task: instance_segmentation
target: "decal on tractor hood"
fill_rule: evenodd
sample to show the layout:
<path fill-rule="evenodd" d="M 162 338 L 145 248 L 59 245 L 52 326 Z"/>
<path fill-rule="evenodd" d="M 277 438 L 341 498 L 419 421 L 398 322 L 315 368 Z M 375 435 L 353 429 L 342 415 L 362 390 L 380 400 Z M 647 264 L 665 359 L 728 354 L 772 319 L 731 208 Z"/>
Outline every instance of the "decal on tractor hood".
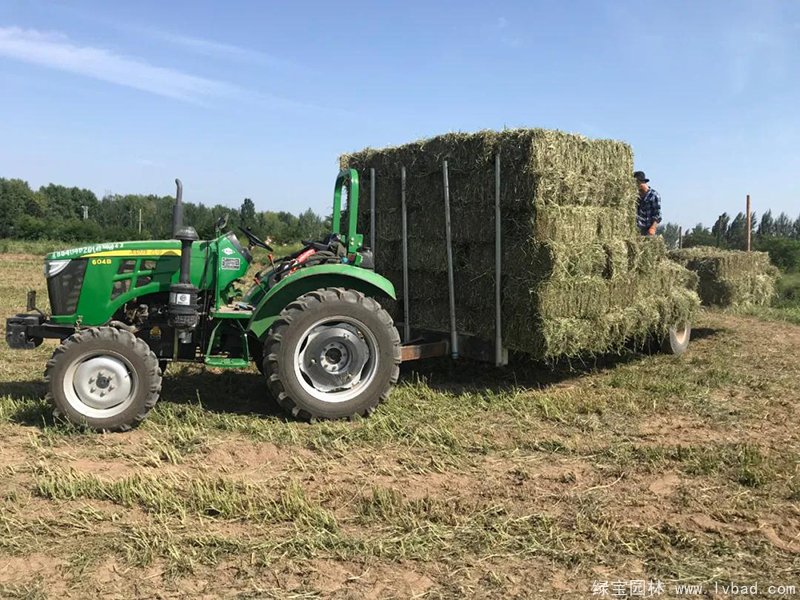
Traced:
<path fill-rule="evenodd" d="M 124 249 L 124 243 L 120 242 L 106 243 L 58 251 L 52 253 L 48 255 L 48 260 L 84 257 L 92 258 L 99 257 L 126 257 L 180 255 L 180 248 L 145 249 L 139 248 Z"/>
<path fill-rule="evenodd" d="M 240 258 L 222 258 L 222 263 L 221 268 L 224 270 L 238 270 L 240 267 Z"/>
<path fill-rule="evenodd" d="M 87 254 L 84 257 L 122 257 L 149 256 L 180 255 L 180 249 L 129 249 L 127 250 L 106 251 Z"/>
<path fill-rule="evenodd" d="M 96 253 L 111 250 L 115 250 L 124 246 L 120 241 L 115 243 L 106 243 L 58 251 L 52 253 L 50 258 L 73 257 L 77 257 L 89 253 Z"/>

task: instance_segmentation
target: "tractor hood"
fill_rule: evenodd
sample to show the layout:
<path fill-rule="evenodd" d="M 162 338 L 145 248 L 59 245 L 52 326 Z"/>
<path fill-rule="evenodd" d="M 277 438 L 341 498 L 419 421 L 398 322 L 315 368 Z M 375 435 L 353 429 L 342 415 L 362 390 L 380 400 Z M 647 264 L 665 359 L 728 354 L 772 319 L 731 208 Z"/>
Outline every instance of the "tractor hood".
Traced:
<path fill-rule="evenodd" d="M 156 294 L 168 293 L 171 285 L 179 281 L 181 244 L 178 240 L 139 240 L 133 241 L 104 243 L 51 252 L 45 257 L 45 269 L 53 323 L 72 324 L 78 321 L 87 326 L 106 324 L 126 302 Z M 236 280 L 244 275 L 253 257 L 232 232 L 210 241 L 196 241 L 192 244 L 189 276 L 191 284 L 203 291 L 215 290 L 219 297 L 226 301 Z"/>

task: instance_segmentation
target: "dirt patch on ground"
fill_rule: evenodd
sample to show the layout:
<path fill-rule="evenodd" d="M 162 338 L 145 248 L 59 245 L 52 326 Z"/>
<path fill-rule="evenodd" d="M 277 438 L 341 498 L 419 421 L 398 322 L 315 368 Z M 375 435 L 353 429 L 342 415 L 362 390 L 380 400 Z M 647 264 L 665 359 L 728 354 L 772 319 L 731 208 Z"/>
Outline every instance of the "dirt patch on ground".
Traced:
<path fill-rule="evenodd" d="M 707 421 L 694 417 L 672 414 L 651 417 L 639 423 L 638 430 L 633 438 L 638 444 L 647 445 L 669 445 L 682 444 L 686 445 L 701 444 L 712 442 L 728 442 L 738 438 L 734 431 L 723 431 Z"/>
<path fill-rule="evenodd" d="M 26 464 L 29 460 L 29 455 L 25 448 L 27 444 L 28 436 L 23 434 L 10 432 L 4 437 L 0 451 L 0 469 L 5 467 L 13 470 Z"/>
<path fill-rule="evenodd" d="M 6 583 L 16 581 L 35 578 L 36 575 L 48 575 L 58 571 L 59 566 L 64 563 L 60 559 L 40 552 L 36 552 L 23 557 L 12 556 L 6 557 L 0 562 L 0 582 Z"/>
<path fill-rule="evenodd" d="M 668 472 L 655 478 L 648 486 L 648 490 L 657 497 L 662 498 L 671 496 L 681 483 L 681 477 L 677 474 L 673 472 Z"/>
<path fill-rule="evenodd" d="M 313 458 L 313 453 L 307 450 L 294 448 L 290 450 L 281 448 L 274 444 L 266 442 L 254 442 L 238 436 L 231 439 L 217 439 L 208 441 L 208 448 L 201 456 L 193 458 L 186 466 L 203 470 L 223 472 L 249 478 L 255 481 L 274 478 L 276 474 L 288 470 L 294 461 L 308 460 Z"/>
<path fill-rule="evenodd" d="M 388 598 L 407 598 L 421 596 L 434 586 L 434 581 L 413 562 L 403 561 L 395 565 L 378 565 L 314 560 L 309 562 L 305 569 L 276 575 L 276 581 L 281 589 L 291 590 L 314 589 L 325 597 L 358 597 L 371 599 Z"/>

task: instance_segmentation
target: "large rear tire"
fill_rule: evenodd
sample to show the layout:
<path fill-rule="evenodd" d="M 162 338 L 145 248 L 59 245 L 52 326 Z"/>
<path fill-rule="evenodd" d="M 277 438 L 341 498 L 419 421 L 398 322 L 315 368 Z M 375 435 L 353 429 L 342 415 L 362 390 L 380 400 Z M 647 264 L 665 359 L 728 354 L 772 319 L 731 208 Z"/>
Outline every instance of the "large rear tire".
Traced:
<path fill-rule="evenodd" d="M 54 352 L 46 367 L 45 379 L 48 389 L 47 397 L 54 404 L 54 416 L 80 426 L 85 426 L 102 431 L 126 431 L 138 425 L 157 402 L 161 388 L 162 375 L 157 358 L 146 343 L 129 332 L 111 327 L 99 327 L 82 330 L 67 338 Z"/>
<path fill-rule="evenodd" d="M 293 416 L 304 419 L 337 419 L 368 415 L 386 398 L 398 378 L 401 359 L 399 334 L 390 315 L 374 300 L 357 291 L 340 288 L 327 288 L 308 293 L 287 306 L 269 332 L 264 344 L 264 371 L 270 391 L 278 403 Z"/>
<path fill-rule="evenodd" d="M 683 354 L 687 351 L 690 342 L 691 334 L 691 324 L 687 322 L 683 322 L 670 328 L 668 334 L 662 339 L 661 350 L 665 353 L 679 356 Z"/>

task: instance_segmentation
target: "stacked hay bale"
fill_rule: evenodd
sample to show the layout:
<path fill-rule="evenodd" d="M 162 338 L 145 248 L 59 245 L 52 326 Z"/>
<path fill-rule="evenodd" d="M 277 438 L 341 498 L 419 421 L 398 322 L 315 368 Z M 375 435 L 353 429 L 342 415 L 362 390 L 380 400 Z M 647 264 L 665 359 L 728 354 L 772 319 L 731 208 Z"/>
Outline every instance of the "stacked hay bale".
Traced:
<path fill-rule="evenodd" d="M 632 178 L 632 153 L 627 144 L 540 129 L 448 134 L 398 147 L 379 150 L 369 149 L 340 157 L 341 167 L 356 168 L 361 175 L 360 228 L 368 233 L 370 218 L 369 170 L 376 169 L 376 269 L 402 290 L 401 167 L 405 166 L 410 280 L 409 295 L 411 326 L 447 332 L 449 324 L 444 196 L 442 160 L 448 161 L 457 330 L 491 340 L 494 334 L 495 155 L 501 155 L 502 309 L 504 346 L 543 358 L 618 350 L 629 339 L 641 340 L 691 316 L 698 303 L 691 273 L 667 259 L 661 239 L 642 239 L 635 231 L 635 190 Z M 401 301 L 390 305 L 396 319 L 402 320 Z"/>
<path fill-rule="evenodd" d="M 768 305 L 775 293 L 775 286 L 779 273 L 778 269 L 770 263 L 769 255 L 764 252 L 749 252 L 721 249 L 710 247 L 697 247 L 671 251 L 669 257 L 695 273 L 699 279 L 698 292 L 703 304 L 725 307 L 744 305 Z"/>

